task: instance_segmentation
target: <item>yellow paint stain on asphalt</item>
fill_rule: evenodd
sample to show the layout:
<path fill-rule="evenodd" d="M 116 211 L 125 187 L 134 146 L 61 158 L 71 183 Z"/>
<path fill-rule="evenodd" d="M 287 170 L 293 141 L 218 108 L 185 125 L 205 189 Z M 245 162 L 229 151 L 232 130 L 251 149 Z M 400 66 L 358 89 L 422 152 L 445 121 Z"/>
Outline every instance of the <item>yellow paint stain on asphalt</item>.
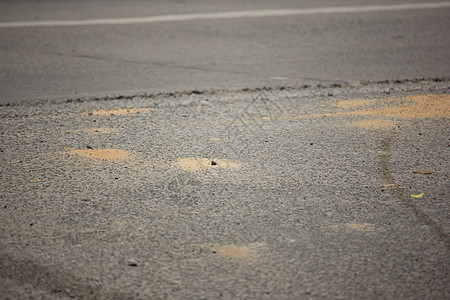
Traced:
<path fill-rule="evenodd" d="M 181 158 L 177 161 L 176 165 L 181 168 L 185 170 L 190 171 L 204 170 L 218 168 L 238 168 L 239 166 L 238 162 L 234 160 L 215 159 L 201 158 Z"/>
<path fill-rule="evenodd" d="M 220 245 L 212 246 L 209 248 L 213 251 L 215 251 L 220 254 L 225 256 L 234 258 L 239 259 L 245 259 L 252 258 L 256 257 L 256 253 L 252 250 L 245 246 L 240 246 L 230 244 L 232 245 Z"/>
<path fill-rule="evenodd" d="M 129 158 L 130 154 L 126 151 L 117 149 L 76 149 L 68 151 L 69 154 L 76 155 L 91 159 L 97 160 L 101 160 L 113 162 L 120 162 L 125 160 Z"/>
<path fill-rule="evenodd" d="M 392 128 L 396 126 L 396 125 L 397 124 L 392 121 L 385 120 L 379 119 L 371 119 L 367 120 L 363 120 L 355 121 L 350 123 L 350 126 L 355 127 L 366 129 L 383 129 Z"/>
<path fill-rule="evenodd" d="M 156 109 L 150 108 L 119 108 L 115 107 L 115 108 L 104 110 L 97 110 L 92 112 L 92 115 L 101 116 L 119 116 L 131 114 L 135 114 L 143 112 L 153 111 Z"/>
<path fill-rule="evenodd" d="M 373 104 L 376 101 L 372 100 L 368 100 L 364 99 L 365 100 L 354 99 L 356 100 L 342 100 L 337 103 L 336 106 L 346 109 Z"/>
<path fill-rule="evenodd" d="M 388 106 L 377 108 L 362 110 L 357 110 L 340 112 L 336 112 L 313 114 L 281 117 L 277 118 L 257 118 L 260 120 L 287 120 L 304 119 L 322 117 L 360 116 L 365 117 L 379 117 L 401 119 L 416 119 L 429 118 L 450 117 L 450 95 L 444 94 L 446 95 L 426 94 L 428 95 L 416 95 L 399 98 L 393 98 L 389 100 L 393 102 Z M 343 100 L 341 106 L 345 108 L 350 107 L 353 100 Z M 371 103 L 368 101 L 377 101 L 375 100 L 367 100 L 367 102 L 359 102 L 363 100 L 355 100 L 356 104 L 365 105 Z M 379 100 L 377 102 L 382 104 L 384 100 Z"/>
<path fill-rule="evenodd" d="M 405 102 L 410 103 L 410 105 L 394 106 L 394 105 L 387 107 L 377 109 L 335 113 L 332 115 L 339 116 L 339 115 L 346 116 L 381 116 L 394 118 L 411 119 L 433 118 L 440 117 L 450 117 L 450 95 L 416 95 L 414 96 L 405 97 L 397 100 L 399 102 Z"/>

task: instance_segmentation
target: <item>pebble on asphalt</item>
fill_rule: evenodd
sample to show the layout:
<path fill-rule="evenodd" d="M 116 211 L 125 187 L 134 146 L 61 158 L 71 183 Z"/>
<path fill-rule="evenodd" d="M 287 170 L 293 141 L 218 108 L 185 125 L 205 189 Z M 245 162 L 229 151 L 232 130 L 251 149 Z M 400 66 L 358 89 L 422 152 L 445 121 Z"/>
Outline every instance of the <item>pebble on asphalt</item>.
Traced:
<path fill-rule="evenodd" d="M 138 265 L 137 261 L 134 259 L 129 259 L 128 262 L 128 266 L 132 266 L 134 267 Z"/>

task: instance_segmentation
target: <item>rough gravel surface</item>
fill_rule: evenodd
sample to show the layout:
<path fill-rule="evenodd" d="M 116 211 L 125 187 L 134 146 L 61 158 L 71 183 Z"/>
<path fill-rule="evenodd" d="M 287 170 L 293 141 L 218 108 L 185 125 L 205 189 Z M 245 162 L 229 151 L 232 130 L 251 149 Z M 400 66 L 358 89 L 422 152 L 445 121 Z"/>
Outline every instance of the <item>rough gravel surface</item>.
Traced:
<path fill-rule="evenodd" d="M 66 297 L 85 299 L 301 299 L 327 299 L 398 298 L 449 299 L 449 244 L 450 82 L 432 80 L 305 87 L 163 94 L 148 96 L 73 99 L 36 105 L 2 106 L 0 112 L 0 299 L 60 299 Z"/>

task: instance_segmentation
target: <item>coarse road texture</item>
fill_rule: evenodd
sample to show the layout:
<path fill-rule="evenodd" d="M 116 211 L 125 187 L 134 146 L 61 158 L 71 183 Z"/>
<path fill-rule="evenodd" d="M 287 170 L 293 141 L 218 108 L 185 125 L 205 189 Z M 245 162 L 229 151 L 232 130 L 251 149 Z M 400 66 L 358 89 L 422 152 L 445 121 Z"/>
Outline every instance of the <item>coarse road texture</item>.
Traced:
<path fill-rule="evenodd" d="M 160 1 L 33 1 L 0 1 L 0 299 L 423 299 L 450 299 L 449 275 L 450 259 L 449 187 L 450 157 L 450 2 L 416 0 L 220 1 L 194 0 Z"/>
<path fill-rule="evenodd" d="M 175 91 L 254 88 L 266 86 L 300 86 L 311 83 L 348 82 L 444 77 L 450 76 L 450 2 L 373 0 L 305 1 L 208 1 L 204 0 L 182 1 L 78 1 L 0 1 L 0 104 L 71 98 L 86 96 L 123 95 Z M 36 27 L 44 21 L 75 21 L 73 26 Z M 148 16 L 167 21 L 132 24 L 134 18 Z M 249 17 L 223 18 L 223 13 L 252 11 Z M 106 20 L 110 22 L 103 25 L 86 26 L 81 22 Z M 18 22 L 32 22 L 27 26 L 10 27 Z M 254 16 L 257 11 L 267 12 L 265 17 Z M 198 14 L 207 14 L 210 19 L 202 19 Z M 377 6 L 376 10 L 358 9 Z M 299 14 L 289 15 L 290 10 L 296 10 Z M 440 4 L 432 8 L 428 7 L 434 3 Z"/>
<path fill-rule="evenodd" d="M 35 105 L 2 107 L 0 117 L 1 135 L 0 256 L 1 292 L 15 300 L 31 295 L 45 298 L 73 297 L 87 299 L 219 299 L 380 298 L 384 299 L 417 298 L 449 298 L 449 174 L 450 82 L 417 81 L 413 82 L 289 89 L 264 89 L 235 92 L 176 94 L 121 100 L 73 101 Z"/>

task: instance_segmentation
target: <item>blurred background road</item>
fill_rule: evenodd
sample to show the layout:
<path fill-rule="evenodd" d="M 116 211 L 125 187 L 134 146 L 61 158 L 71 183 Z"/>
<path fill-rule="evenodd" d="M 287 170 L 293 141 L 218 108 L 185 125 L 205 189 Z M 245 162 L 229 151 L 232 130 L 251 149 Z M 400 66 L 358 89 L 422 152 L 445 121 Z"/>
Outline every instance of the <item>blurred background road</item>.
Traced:
<path fill-rule="evenodd" d="M 450 13 L 449 2 L 438 2 L 407 0 L 387 1 L 338 0 L 304 1 L 206 1 L 202 0 L 180 1 L 66 1 L 0 1 L 0 104 L 115 94 L 127 94 L 216 89 L 234 89 L 268 86 L 300 86 L 311 82 L 348 81 L 426 78 L 448 76 L 450 72 Z M 188 21 L 179 21 L 184 17 L 204 13 L 261 11 L 268 11 L 265 17 L 238 17 L 227 19 L 212 17 L 206 20 L 198 17 Z M 72 26 L 61 26 L 37 27 L 43 21 L 97 20 L 110 19 L 110 24 L 85 26 L 81 22 Z M 117 18 L 124 20 L 137 17 L 174 15 L 180 17 L 164 22 L 129 24 L 118 24 Z M 298 15 L 276 14 L 286 9 L 301 11 Z M 372 13 L 357 8 L 370 6 L 378 6 Z M 353 11 L 345 13 L 340 10 L 344 7 Z M 326 9 L 326 14 L 311 9 Z M 15 27 L 14 22 L 29 22 Z"/>

